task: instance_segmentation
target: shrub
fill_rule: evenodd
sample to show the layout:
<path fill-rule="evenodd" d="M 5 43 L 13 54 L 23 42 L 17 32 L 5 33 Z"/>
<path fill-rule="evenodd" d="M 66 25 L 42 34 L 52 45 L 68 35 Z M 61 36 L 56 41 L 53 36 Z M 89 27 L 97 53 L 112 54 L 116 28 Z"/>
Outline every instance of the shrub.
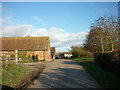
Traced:
<path fill-rule="evenodd" d="M 32 60 L 32 56 L 28 55 L 27 54 L 27 59 Z"/>
<path fill-rule="evenodd" d="M 18 56 L 23 59 L 26 59 L 27 58 L 26 53 L 26 51 L 18 51 Z"/>
<path fill-rule="evenodd" d="M 15 58 L 15 54 L 13 54 L 9 57 L 14 58 Z"/>
<path fill-rule="evenodd" d="M 25 60 L 32 60 L 32 56 L 28 55 L 27 56 L 27 51 L 18 51 L 18 55 L 20 59 L 21 58 Z"/>
<path fill-rule="evenodd" d="M 111 71 L 117 73 L 118 76 L 120 76 L 120 50 L 115 50 L 117 51 L 103 53 L 94 53 L 94 57 L 95 63 L 102 67 L 103 68 L 104 68 L 109 71 Z"/>
<path fill-rule="evenodd" d="M 94 53 L 94 57 L 95 63 L 96 63 L 103 68 L 109 69 L 111 66 L 112 59 L 111 58 L 111 53 L 96 53 L 95 55 Z"/>
<path fill-rule="evenodd" d="M 82 47 L 72 46 L 71 48 L 71 52 L 73 56 L 73 58 L 84 57 L 93 57 L 93 54 L 88 51 L 87 51 Z"/>

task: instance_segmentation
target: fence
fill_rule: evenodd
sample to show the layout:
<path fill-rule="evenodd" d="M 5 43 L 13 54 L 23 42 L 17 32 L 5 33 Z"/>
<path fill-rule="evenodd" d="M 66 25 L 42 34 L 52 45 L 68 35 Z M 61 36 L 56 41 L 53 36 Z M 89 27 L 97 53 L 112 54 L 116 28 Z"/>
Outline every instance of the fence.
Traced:
<path fill-rule="evenodd" d="M 2 53 L 4 52 L 0 53 L 0 59 L 1 63 L 3 63 L 7 64 L 9 62 L 14 62 L 18 63 L 18 50 L 14 50 L 16 51 L 14 53 Z M 15 57 L 14 58 L 8 57 L 6 57 L 11 55 L 15 55 Z M 2 55 L 4 54 L 5 56 L 3 59 Z"/>

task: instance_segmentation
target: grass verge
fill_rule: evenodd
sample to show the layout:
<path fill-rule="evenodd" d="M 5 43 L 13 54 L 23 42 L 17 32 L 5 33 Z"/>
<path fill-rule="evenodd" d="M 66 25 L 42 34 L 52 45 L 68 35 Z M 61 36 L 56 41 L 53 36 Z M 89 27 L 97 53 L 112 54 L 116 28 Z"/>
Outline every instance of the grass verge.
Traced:
<path fill-rule="evenodd" d="M 80 57 L 81 58 L 70 58 L 71 60 L 78 61 L 93 61 L 95 59 L 93 58 Z"/>
<path fill-rule="evenodd" d="M 119 83 L 120 85 L 119 81 L 119 78 L 115 76 L 116 75 L 110 72 L 108 72 L 104 70 L 98 66 L 96 65 L 92 62 L 80 62 L 80 66 L 81 64 L 93 77 L 94 78 L 95 78 L 98 83 L 104 88 L 120 88 Z"/>
<path fill-rule="evenodd" d="M 15 64 L 16 63 L 11 63 L 13 64 L 8 64 L 7 66 L 3 66 L 2 69 L 2 85 L 4 85 L 12 87 L 16 86 L 21 80 L 22 79 L 23 79 L 25 75 L 29 72 L 29 69 L 23 66 Z"/>
<path fill-rule="evenodd" d="M 33 60 L 35 61 L 31 60 L 21 60 L 23 61 L 18 61 L 18 63 L 30 63 L 39 62 L 39 60 Z"/>
<path fill-rule="evenodd" d="M 41 62 L 46 62 L 46 60 L 41 60 L 35 59 L 34 61 L 32 60 L 26 60 L 18 61 L 18 63 L 28 63 Z"/>
<path fill-rule="evenodd" d="M 120 83 L 120 78 L 117 77 L 114 73 L 105 71 L 105 70 L 101 68 L 97 65 L 93 63 L 94 59 L 95 58 L 72 58 L 71 60 L 77 61 L 81 61 L 80 64 L 81 65 L 91 74 L 91 77 L 92 75 L 94 79 L 104 88 L 120 88 L 120 84 L 119 81 Z M 82 61 L 86 61 L 87 62 L 82 62 Z"/>

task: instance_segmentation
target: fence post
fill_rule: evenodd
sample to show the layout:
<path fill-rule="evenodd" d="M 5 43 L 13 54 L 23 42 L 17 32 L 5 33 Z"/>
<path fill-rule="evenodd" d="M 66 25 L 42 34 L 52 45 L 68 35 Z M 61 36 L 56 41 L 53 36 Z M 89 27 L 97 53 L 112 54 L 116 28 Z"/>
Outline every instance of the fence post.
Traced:
<path fill-rule="evenodd" d="M 18 62 L 18 50 L 15 50 L 15 58 L 17 64 Z"/>

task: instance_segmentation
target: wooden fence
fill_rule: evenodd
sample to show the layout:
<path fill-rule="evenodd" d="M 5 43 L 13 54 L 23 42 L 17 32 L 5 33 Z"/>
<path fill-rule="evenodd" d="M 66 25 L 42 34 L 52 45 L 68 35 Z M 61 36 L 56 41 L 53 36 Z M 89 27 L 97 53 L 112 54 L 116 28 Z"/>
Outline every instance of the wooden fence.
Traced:
<path fill-rule="evenodd" d="M 10 62 L 14 62 L 18 63 L 18 50 L 14 50 L 16 51 L 13 53 L 0 53 L 0 61 L 3 62 L 7 63 Z M 16 56 L 13 58 L 8 57 L 2 58 L 2 54 L 9 55 L 13 54 L 14 55 Z"/>

